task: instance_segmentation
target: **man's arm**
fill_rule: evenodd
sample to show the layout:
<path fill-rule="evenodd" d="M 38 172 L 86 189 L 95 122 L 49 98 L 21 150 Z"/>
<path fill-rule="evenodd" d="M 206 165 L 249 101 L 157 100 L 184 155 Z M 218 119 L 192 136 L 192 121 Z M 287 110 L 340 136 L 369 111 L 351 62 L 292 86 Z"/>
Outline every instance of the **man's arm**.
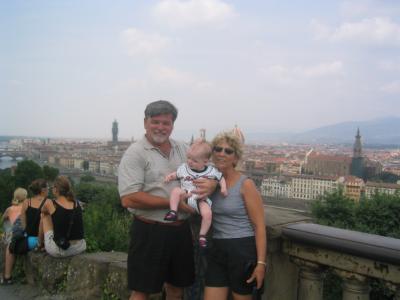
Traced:
<path fill-rule="evenodd" d="M 126 208 L 143 209 L 166 208 L 170 207 L 169 206 L 169 200 L 165 198 L 157 196 L 155 196 L 145 192 L 140 191 L 138 192 L 132 193 L 121 197 L 121 202 L 122 206 Z"/>

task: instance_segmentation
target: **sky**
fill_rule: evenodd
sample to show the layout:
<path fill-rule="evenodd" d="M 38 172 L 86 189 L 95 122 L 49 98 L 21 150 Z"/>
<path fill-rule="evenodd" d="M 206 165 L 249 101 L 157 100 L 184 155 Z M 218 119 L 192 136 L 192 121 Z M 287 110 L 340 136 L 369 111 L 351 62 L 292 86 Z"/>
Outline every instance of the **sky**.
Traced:
<path fill-rule="evenodd" d="M 257 132 L 297 132 L 346 121 L 362 121 L 388 116 L 400 116 L 400 0 L 351 0 L 347 1 L 275 0 L 230 1 L 226 0 L 179 0 L 107 1 L 103 0 L 13 1 L 0 0 L 0 135 L 13 135 L 63 137 L 111 138 L 111 127 L 114 120 L 119 122 L 119 138 L 140 138 L 143 134 L 143 112 L 148 103 L 159 99 L 170 100 L 180 111 L 175 125 L 174 137 L 187 138 L 198 135 L 201 128 L 206 129 L 208 137 L 237 125 L 244 133 Z"/>

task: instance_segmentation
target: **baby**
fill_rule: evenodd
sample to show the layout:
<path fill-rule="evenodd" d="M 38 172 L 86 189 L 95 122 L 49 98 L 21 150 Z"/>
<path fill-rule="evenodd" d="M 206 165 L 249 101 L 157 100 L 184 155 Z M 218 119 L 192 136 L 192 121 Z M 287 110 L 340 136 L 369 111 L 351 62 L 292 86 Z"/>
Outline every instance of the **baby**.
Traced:
<path fill-rule="evenodd" d="M 188 205 L 195 209 L 202 217 L 199 238 L 199 246 L 203 248 L 207 248 L 207 242 L 206 235 L 211 225 L 212 217 L 211 207 L 212 203 L 210 199 L 206 198 L 202 199 L 198 199 L 197 195 L 190 192 L 196 188 L 193 183 L 193 180 L 200 178 L 214 179 L 219 181 L 221 192 L 224 196 L 227 196 L 227 189 L 225 180 L 220 172 L 214 167 L 208 164 L 212 151 L 211 147 L 205 140 L 198 140 L 192 144 L 187 153 L 187 162 L 178 167 L 177 171 L 166 176 L 165 181 L 166 182 L 179 179 L 182 187 L 177 187 L 172 190 L 170 197 L 170 210 L 166 215 L 164 220 L 169 221 L 177 221 L 177 210 L 181 195 L 188 193 L 189 197 L 187 200 Z"/>

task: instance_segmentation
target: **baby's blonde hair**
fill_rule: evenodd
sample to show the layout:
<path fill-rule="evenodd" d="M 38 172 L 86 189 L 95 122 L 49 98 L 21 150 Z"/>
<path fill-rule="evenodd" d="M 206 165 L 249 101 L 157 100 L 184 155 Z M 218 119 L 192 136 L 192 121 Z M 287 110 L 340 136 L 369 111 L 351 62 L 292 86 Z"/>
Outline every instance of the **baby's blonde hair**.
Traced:
<path fill-rule="evenodd" d="M 14 196 L 12 201 L 12 205 L 18 205 L 24 201 L 27 197 L 28 192 L 27 191 L 26 189 L 22 188 L 17 188 L 14 192 Z"/>
<path fill-rule="evenodd" d="M 197 139 L 196 139 L 190 147 L 190 150 L 194 150 L 198 151 L 199 155 L 203 158 L 208 160 L 211 157 L 212 151 L 211 145 L 208 142 L 201 138 Z"/>

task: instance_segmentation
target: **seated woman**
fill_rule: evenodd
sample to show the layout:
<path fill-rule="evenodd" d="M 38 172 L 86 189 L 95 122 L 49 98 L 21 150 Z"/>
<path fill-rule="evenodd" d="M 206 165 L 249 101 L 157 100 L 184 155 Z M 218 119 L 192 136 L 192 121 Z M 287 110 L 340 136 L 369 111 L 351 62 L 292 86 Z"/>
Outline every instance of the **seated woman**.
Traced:
<path fill-rule="evenodd" d="M 2 284 L 11 284 L 12 282 L 11 273 L 12 275 L 12 270 L 15 260 L 14 254 L 10 253 L 8 245 L 11 241 L 12 235 L 12 228 L 17 219 L 20 215 L 22 210 L 22 205 L 27 196 L 27 191 L 22 188 L 17 188 L 14 192 L 14 196 L 11 202 L 11 206 L 7 208 L 2 216 L 2 221 L 4 228 L 4 241 L 6 245 L 4 271 L 2 280 Z"/>
<path fill-rule="evenodd" d="M 207 257 L 208 266 L 206 271 L 204 300 L 220 299 L 228 299 L 230 291 L 234 300 L 250 300 L 255 289 L 262 289 L 266 268 L 266 233 L 262 200 L 253 181 L 239 172 L 236 168 L 243 152 L 241 143 L 235 136 L 229 133 L 222 133 L 212 140 L 213 152 L 212 159 L 218 169 L 223 173 L 228 189 L 228 195 L 225 199 L 220 193 L 214 193 L 211 198 L 213 202 L 212 210 L 213 214 L 212 234 L 213 242 Z"/>
<path fill-rule="evenodd" d="M 55 179 L 52 189 L 53 195 L 57 198 L 53 201 L 46 201 L 46 202 L 42 209 L 42 220 L 41 224 L 43 228 L 45 250 L 48 254 L 55 257 L 65 257 L 79 254 L 86 250 L 86 243 L 84 239 L 84 235 L 82 215 L 82 210 L 79 204 L 75 199 L 71 188 L 71 184 L 66 176 L 60 176 Z"/>

